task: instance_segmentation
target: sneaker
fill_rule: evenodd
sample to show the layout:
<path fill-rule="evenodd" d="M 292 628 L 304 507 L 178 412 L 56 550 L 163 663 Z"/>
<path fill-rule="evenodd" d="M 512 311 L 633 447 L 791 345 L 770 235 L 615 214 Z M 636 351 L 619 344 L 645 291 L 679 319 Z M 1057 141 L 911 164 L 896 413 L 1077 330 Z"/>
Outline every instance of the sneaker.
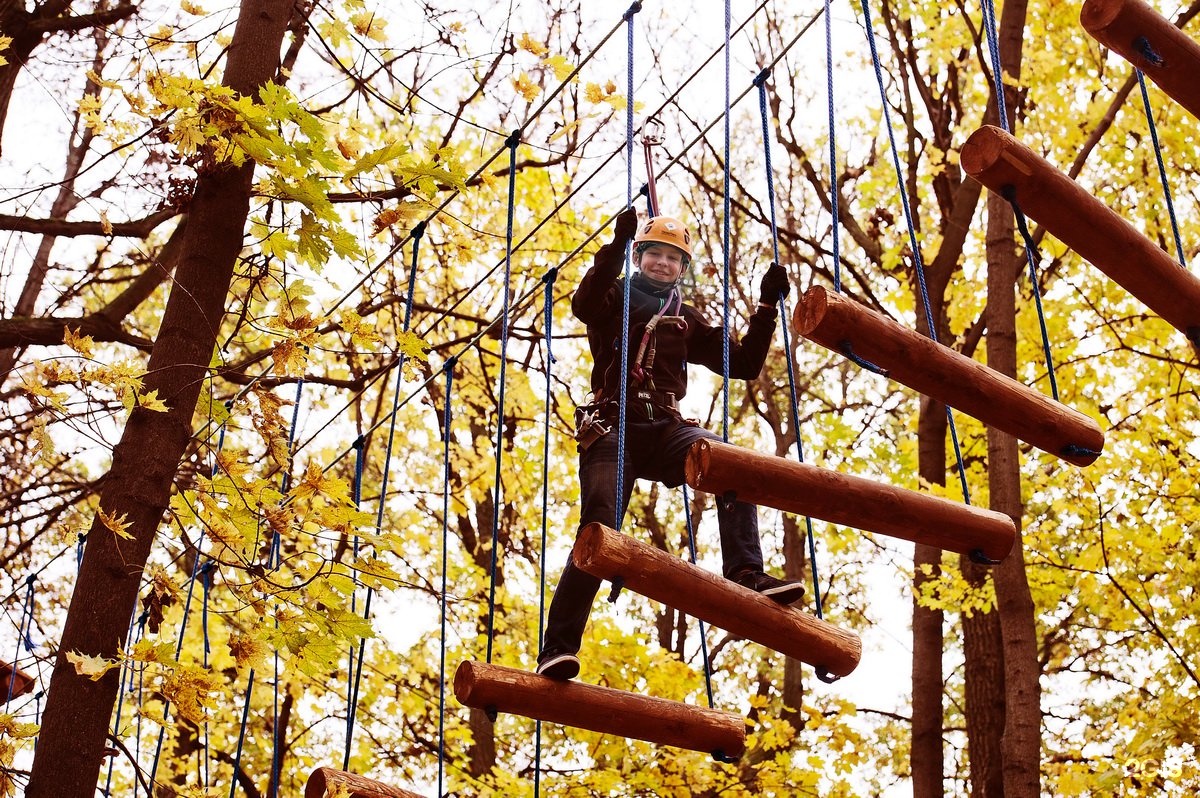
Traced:
<path fill-rule="evenodd" d="M 558 681 L 567 681 L 577 676 L 580 670 L 580 659 L 573 653 L 543 655 L 539 660 L 536 672 L 551 679 Z"/>
<path fill-rule="evenodd" d="M 733 579 L 736 583 L 771 599 L 780 604 L 789 605 L 799 600 L 803 597 L 805 590 L 803 582 L 782 580 L 764 573 L 756 571 L 747 571 Z"/>

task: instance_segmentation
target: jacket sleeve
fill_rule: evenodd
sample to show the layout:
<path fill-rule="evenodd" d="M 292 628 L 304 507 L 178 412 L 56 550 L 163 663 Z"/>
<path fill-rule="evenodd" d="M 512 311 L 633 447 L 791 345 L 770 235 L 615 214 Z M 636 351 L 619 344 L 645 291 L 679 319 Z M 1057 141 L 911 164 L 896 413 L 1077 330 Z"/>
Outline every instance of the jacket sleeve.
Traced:
<path fill-rule="evenodd" d="M 600 247 L 594 258 L 592 267 L 584 274 L 572 298 L 572 311 L 577 318 L 584 323 L 590 325 L 602 319 L 610 317 L 615 309 L 619 309 L 621 300 L 620 287 L 617 281 L 624 265 L 625 257 L 625 244 L 614 241 Z"/>
<path fill-rule="evenodd" d="M 770 348 L 776 325 L 777 309 L 759 307 L 750 318 L 748 332 L 739 340 L 730 337 L 730 377 L 734 379 L 751 380 L 756 378 L 761 372 Z M 723 327 L 710 325 L 696 312 L 697 329 L 689 345 L 688 360 L 705 367 L 718 374 L 723 372 L 724 365 L 723 340 L 726 332 Z"/>

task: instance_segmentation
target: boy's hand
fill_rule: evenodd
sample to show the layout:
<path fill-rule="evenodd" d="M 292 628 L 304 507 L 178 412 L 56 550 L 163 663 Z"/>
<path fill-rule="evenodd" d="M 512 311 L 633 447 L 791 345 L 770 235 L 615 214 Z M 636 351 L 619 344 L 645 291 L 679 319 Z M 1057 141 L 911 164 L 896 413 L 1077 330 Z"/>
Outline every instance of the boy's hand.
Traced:
<path fill-rule="evenodd" d="M 775 306 L 781 298 L 786 297 L 790 289 L 790 284 L 784 267 L 778 263 L 772 263 L 762 278 L 760 288 L 760 303 Z"/>
<path fill-rule="evenodd" d="M 633 207 L 629 207 L 618 214 L 615 221 L 614 236 L 614 243 L 618 243 L 622 245 L 633 237 L 637 229 L 638 221 L 637 212 Z"/>

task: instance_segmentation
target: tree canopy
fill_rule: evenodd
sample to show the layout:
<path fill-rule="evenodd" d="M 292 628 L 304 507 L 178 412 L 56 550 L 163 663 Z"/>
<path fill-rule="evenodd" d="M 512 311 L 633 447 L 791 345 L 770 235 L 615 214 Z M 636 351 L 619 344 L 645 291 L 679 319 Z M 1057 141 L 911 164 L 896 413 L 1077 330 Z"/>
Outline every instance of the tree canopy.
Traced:
<path fill-rule="evenodd" d="M 718 8 L 624 10 L 576 2 L 384 4 L 353 0 L 246 0 L 233 4 L 45 0 L 0 4 L 0 308 L 0 555 L 6 626 L 0 658 L 34 680 L 0 715 L 0 795 L 298 795 L 311 769 L 328 764 L 424 794 L 487 795 L 1190 795 L 1196 790 L 1197 570 L 1197 346 L 1032 221 L 1036 286 L 1009 206 L 964 174 L 957 154 L 971 131 L 999 119 L 996 64 L 1013 133 L 1174 256 L 1193 266 L 1198 246 L 1195 119 L 1151 82 L 1143 99 L 1133 67 L 1083 32 L 1077 4 L 1005 3 L 994 62 L 986 4 L 832 6 L 826 58 L 824 11 L 782 3 L 732 3 L 727 27 Z M 781 328 L 764 373 L 745 384 L 694 371 L 684 413 L 748 448 L 999 510 L 1017 520 L 1021 542 L 1004 564 L 989 569 L 928 548 L 763 508 L 760 518 L 770 570 L 819 585 L 823 618 L 864 638 L 860 670 L 832 685 L 811 678 L 811 668 L 630 593 L 596 605 L 581 653 L 584 681 L 744 714 L 749 751 L 737 761 L 461 707 L 448 688 L 462 659 L 532 668 L 547 600 L 578 524 L 573 413 L 589 393 L 586 341 L 569 299 L 614 216 L 646 180 L 640 142 L 627 150 L 627 125 L 661 120 L 664 143 L 652 151 L 661 209 L 693 226 L 698 254 L 684 285 L 697 308 L 743 331 L 767 264 L 782 262 L 794 286 L 785 311 L 812 285 L 825 286 L 1048 394 L 1099 421 L 1107 442 L 1095 464 L 1077 468 L 955 412 L 953 440 L 943 405 Z M 641 484 L 624 531 L 665 550 L 719 572 L 713 497 Z M 1193 36 L 1198 4 L 1157 9 Z"/>

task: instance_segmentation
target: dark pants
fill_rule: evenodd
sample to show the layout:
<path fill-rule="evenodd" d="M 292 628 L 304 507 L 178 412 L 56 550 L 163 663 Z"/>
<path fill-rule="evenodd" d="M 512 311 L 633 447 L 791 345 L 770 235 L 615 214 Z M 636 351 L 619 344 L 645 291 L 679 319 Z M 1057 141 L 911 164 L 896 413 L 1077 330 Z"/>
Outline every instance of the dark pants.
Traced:
<path fill-rule="evenodd" d="M 685 457 L 691 445 L 701 439 L 720 440 L 714 433 L 672 418 L 627 422 L 623 486 L 620 496 L 620 519 L 624 516 L 636 478 L 650 479 L 672 488 L 685 482 Z M 548 611 L 542 657 L 577 651 L 601 580 L 577 568 L 569 556 Z M 581 515 L 579 530 L 593 521 L 618 528 L 616 479 L 618 432 L 614 423 L 612 430 L 580 454 Z M 763 565 L 755 505 L 718 498 L 717 507 L 724 575 L 728 577 L 745 570 L 762 571 Z"/>

